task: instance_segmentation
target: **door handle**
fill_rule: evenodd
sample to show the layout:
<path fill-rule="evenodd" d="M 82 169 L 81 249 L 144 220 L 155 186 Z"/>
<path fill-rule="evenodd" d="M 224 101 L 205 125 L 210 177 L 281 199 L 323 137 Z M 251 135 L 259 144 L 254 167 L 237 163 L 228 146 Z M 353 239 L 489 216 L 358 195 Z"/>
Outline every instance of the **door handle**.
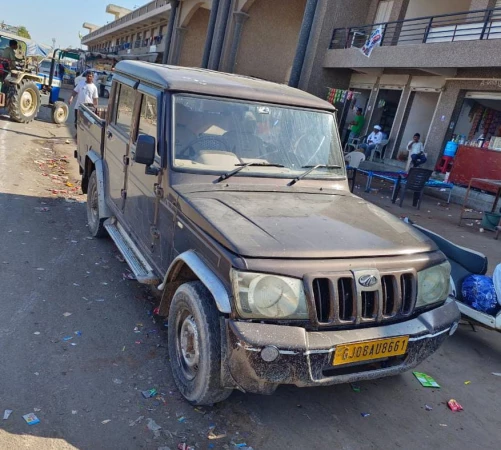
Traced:
<path fill-rule="evenodd" d="M 114 136 L 113 135 L 110 130 L 109 132 L 108 130 L 107 134 L 107 138 L 110 139 Z"/>

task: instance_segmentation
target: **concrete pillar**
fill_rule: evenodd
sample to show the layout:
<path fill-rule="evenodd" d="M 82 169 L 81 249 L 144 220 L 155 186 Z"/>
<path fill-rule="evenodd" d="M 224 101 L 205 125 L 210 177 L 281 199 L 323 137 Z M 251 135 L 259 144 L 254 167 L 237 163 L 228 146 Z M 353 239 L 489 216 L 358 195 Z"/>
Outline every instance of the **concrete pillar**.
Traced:
<path fill-rule="evenodd" d="M 169 60 L 169 55 L 171 44 L 174 27 L 177 14 L 177 10 L 179 5 L 179 0 L 170 0 L 171 7 L 168 24 L 167 30 L 165 38 L 164 48 L 164 52 L 162 56 L 162 64 L 167 64 L 168 58 Z"/>
<path fill-rule="evenodd" d="M 328 7 L 327 2 L 320 0 L 317 4 L 313 20 L 305 56 L 302 67 L 298 86 L 300 89 L 307 90 L 307 84 L 313 70 L 321 70 L 317 67 L 314 67 L 316 54 L 320 45 L 323 43 L 322 34 L 325 34 L 325 30 L 323 30 L 324 20 L 328 11 Z"/>
<path fill-rule="evenodd" d="M 438 159 L 442 153 L 445 141 L 451 136 L 459 115 L 461 106 L 465 97 L 465 91 L 461 92 L 461 88 L 460 83 L 447 83 L 446 88 L 441 93 L 429 131 L 425 145 L 425 151 L 428 156 L 426 167 L 433 169 Z"/>
<path fill-rule="evenodd" d="M 229 16 L 232 4 L 232 0 L 220 0 L 218 11 L 218 16 L 216 20 L 215 30 L 208 63 L 208 68 L 214 70 L 218 70 L 220 63 L 225 34 Z"/>
<path fill-rule="evenodd" d="M 309 41 L 315 15 L 318 0 L 307 0 L 297 45 L 295 57 L 293 63 L 289 80 L 289 86 L 298 87 Z"/>
<path fill-rule="evenodd" d="M 218 13 L 219 4 L 220 0 L 212 0 L 211 11 L 207 30 L 207 34 L 204 49 L 201 65 L 202 68 L 207 68 L 208 66 L 210 53 L 214 36 L 216 21 Z"/>
<path fill-rule="evenodd" d="M 227 62 L 226 67 L 226 71 L 233 73 L 235 65 L 242 34 L 244 24 L 250 16 L 246 13 L 240 12 L 233 13 L 234 21 L 233 34 L 232 38 L 230 51 Z"/>
<path fill-rule="evenodd" d="M 361 136 L 369 134 L 373 131 L 369 129 L 369 128 L 376 105 L 376 101 L 379 93 L 379 83 L 380 79 L 378 76 L 376 83 L 372 89 L 371 94 L 368 101 L 365 113 L 365 122 L 364 127 L 362 131 Z"/>
<path fill-rule="evenodd" d="M 177 27 L 173 36 L 173 48 L 169 55 L 169 64 L 176 65 L 178 64 L 180 58 L 181 52 L 182 47 L 186 33 L 189 29 L 185 27 Z"/>
<path fill-rule="evenodd" d="M 399 134 L 400 134 L 407 107 L 411 93 L 410 82 L 410 78 L 409 81 L 403 90 L 401 94 L 400 100 L 395 116 L 391 132 L 389 138 L 390 142 L 386 149 L 386 156 L 390 159 L 396 149 L 396 146 Z"/>

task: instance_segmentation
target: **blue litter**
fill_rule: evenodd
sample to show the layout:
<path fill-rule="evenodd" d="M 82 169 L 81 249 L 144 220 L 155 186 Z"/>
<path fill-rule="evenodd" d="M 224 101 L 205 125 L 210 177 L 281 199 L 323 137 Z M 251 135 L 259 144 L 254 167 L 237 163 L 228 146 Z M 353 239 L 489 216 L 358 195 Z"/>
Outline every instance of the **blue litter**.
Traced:
<path fill-rule="evenodd" d="M 361 413 L 361 416 L 365 418 L 366 417 L 370 416 L 370 413 Z"/>
<path fill-rule="evenodd" d="M 68 341 L 74 338 L 71 336 L 66 336 L 68 337 L 64 337 L 63 340 L 64 341 Z"/>
<path fill-rule="evenodd" d="M 463 281 L 462 288 L 462 294 L 465 303 L 478 311 L 483 312 L 487 314 L 494 315 L 499 311 L 500 307 L 492 278 L 487 276 L 477 275 L 470 275 Z"/>

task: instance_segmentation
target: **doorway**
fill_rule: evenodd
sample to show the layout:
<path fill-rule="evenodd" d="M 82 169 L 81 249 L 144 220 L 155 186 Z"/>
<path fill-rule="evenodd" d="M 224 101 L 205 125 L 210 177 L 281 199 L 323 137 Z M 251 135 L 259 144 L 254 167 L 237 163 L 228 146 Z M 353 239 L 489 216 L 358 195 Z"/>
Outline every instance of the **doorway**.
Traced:
<path fill-rule="evenodd" d="M 379 125 L 386 139 L 390 136 L 396 114 L 402 95 L 402 91 L 393 89 L 380 89 L 373 109 L 373 112 L 367 132 L 372 132 L 374 125 Z"/>
<path fill-rule="evenodd" d="M 426 140 L 435 111 L 439 100 L 440 94 L 437 92 L 413 91 L 410 95 L 406 113 L 406 117 L 400 131 L 397 143 L 394 147 L 391 158 L 398 159 L 398 154 L 400 150 L 405 150 L 408 143 L 411 141 L 414 134 L 419 133 L 421 137 L 421 141 L 424 145 Z"/>
<path fill-rule="evenodd" d="M 357 109 L 360 108 L 362 109 L 362 115 L 367 119 L 367 106 L 369 102 L 371 91 L 370 89 L 354 89 L 355 94 L 351 102 L 347 102 L 342 115 L 340 119 L 340 132 L 343 148 L 348 139 L 350 132 L 349 128 L 356 114 Z"/>

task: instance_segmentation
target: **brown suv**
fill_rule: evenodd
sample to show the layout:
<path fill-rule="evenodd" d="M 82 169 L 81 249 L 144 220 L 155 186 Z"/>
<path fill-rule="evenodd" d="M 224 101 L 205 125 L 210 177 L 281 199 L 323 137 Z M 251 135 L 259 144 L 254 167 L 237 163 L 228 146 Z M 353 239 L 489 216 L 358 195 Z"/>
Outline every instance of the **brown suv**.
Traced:
<path fill-rule="evenodd" d="M 81 106 L 77 157 L 82 171 L 82 187 L 88 195 L 88 226 L 93 236 L 111 235 L 140 282 L 158 285 L 163 294 L 159 313 L 168 317 L 170 362 L 176 383 L 186 399 L 194 404 L 208 404 L 224 400 L 235 388 L 248 392 L 272 393 L 278 385 L 319 386 L 395 375 L 415 366 L 432 353 L 455 330 L 460 316 L 456 304 L 448 297 L 450 268 L 443 254 L 422 234 L 379 208 L 350 193 L 332 105 L 309 94 L 281 85 L 229 74 L 136 62 L 120 62 L 116 68 L 106 119 L 100 119 L 88 107 Z"/>

